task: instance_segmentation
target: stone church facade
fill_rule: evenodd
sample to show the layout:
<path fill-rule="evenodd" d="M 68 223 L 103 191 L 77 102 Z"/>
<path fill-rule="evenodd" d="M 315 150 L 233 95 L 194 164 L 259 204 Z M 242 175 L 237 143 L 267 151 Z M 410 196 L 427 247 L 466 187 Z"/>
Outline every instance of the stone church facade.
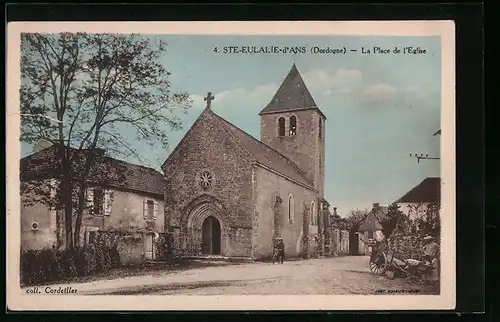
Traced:
<path fill-rule="evenodd" d="M 324 137 L 326 117 L 316 105 L 297 68 L 293 66 L 270 103 L 261 112 L 261 140 L 259 141 L 219 116 L 207 106 L 162 166 L 165 176 L 165 229 L 174 235 L 174 255 L 185 256 L 219 255 L 227 257 L 243 257 L 257 260 L 269 258 L 273 250 L 273 238 L 283 237 L 286 257 L 304 257 L 315 256 L 321 251 L 323 231 L 321 231 L 324 187 L 325 144 Z"/>

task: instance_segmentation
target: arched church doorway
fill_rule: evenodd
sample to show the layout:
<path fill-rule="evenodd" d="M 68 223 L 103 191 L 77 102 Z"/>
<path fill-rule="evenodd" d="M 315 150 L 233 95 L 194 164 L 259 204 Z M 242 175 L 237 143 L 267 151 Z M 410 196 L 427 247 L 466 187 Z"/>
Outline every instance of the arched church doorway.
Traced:
<path fill-rule="evenodd" d="M 220 255 L 227 256 L 229 239 L 228 223 L 223 218 L 227 218 L 226 211 L 223 205 L 216 199 L 210 196 L 201 196 L 191 202 L 191 205 L 185 211 L 187 215 L 181 222 L 181 226 L 185 233 L 185 238 L 183 246 L 186 252 L 193 256 L 210 255 Z"/>
<path fill-rule="evenodd" d="M 219 221 L 213 216 L 209 216 L 203 221 L 202 228 L 202 254 L 207 255 L 221 255 L 221 227 Z"/>

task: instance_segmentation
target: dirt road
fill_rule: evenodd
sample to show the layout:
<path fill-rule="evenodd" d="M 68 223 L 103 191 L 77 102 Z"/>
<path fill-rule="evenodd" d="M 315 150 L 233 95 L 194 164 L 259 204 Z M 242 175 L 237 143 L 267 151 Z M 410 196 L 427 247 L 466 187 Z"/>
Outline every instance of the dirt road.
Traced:
<path fill-rule="evenodd" d="M 372 295 L 381 292 L 405 292 L 409 294 L 436 294 L 436 290 L 427 286 L 415 284 L 413 285 L 402 279 L 389 280 L 384 277 L 375 276 L 369 271 L 368 262 L 368 257 L 362 256 L 340 257 L 315 259 L 287 262 L 283 264 L 257 263 L 239 264 L 214 267 L 205 267 L 182 271 L 159 271 L 151 272 L 145 271 L 144 275 L 120 278 L 99 280 L 91 282 L 50 285 L 51 289 L 70 287 L 76 290 L 75 294 L 84 295 L 142 295 L 178 294 L 189 295 L 255 295 L 259 294 L 276 295 L 320 294 L 327 295 L 358 294 Z M 40 288 L 43 292 L 47 285 Z"/>

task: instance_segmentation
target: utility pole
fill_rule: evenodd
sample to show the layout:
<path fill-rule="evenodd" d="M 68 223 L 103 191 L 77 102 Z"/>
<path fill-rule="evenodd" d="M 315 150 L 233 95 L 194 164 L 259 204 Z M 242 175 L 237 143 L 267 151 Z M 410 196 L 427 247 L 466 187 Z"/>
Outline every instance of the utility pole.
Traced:
<path fill-rule="evenodd" d="M 427 154 L 424 155 L 423 153 L 417 154 L 419 153 L 413 153 L 415 154 L 410 153 L 409 155 L 410 157 L 414 157 L 417 159 L 417 163 L 420 163 L 420 160 L 438 160 L 441 158 L 439 157 L 434 157 L 430 156 Z M 440 135 L 441 135 L 441 129 L 440 129 L 434 133 L 433 136 Z"/>
<path fill-rule="evenodd" d="M 412 154 L 410 152 L 409 156 L 412 157 L 412 156 L 416 158 L 417 159 L 417 163 L 420 163 L 420 160 L 438 160 L 441 158 L 439 157 L 429 157 L 428 154 L 416 154 L 418 153 Z"/>

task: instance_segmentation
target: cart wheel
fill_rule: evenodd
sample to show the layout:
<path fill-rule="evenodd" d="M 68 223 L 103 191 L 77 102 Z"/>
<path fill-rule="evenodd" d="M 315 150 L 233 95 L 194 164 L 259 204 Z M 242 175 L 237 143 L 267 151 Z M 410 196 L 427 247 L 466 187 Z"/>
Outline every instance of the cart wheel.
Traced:
<path fill-rule="evenodd" d="M 371 258 L 369 263 L 371 272 L 378 275 L 382 275 L 386 272 L 387 268 L 387 259 L 386 254 L 382 252 Z"/>

